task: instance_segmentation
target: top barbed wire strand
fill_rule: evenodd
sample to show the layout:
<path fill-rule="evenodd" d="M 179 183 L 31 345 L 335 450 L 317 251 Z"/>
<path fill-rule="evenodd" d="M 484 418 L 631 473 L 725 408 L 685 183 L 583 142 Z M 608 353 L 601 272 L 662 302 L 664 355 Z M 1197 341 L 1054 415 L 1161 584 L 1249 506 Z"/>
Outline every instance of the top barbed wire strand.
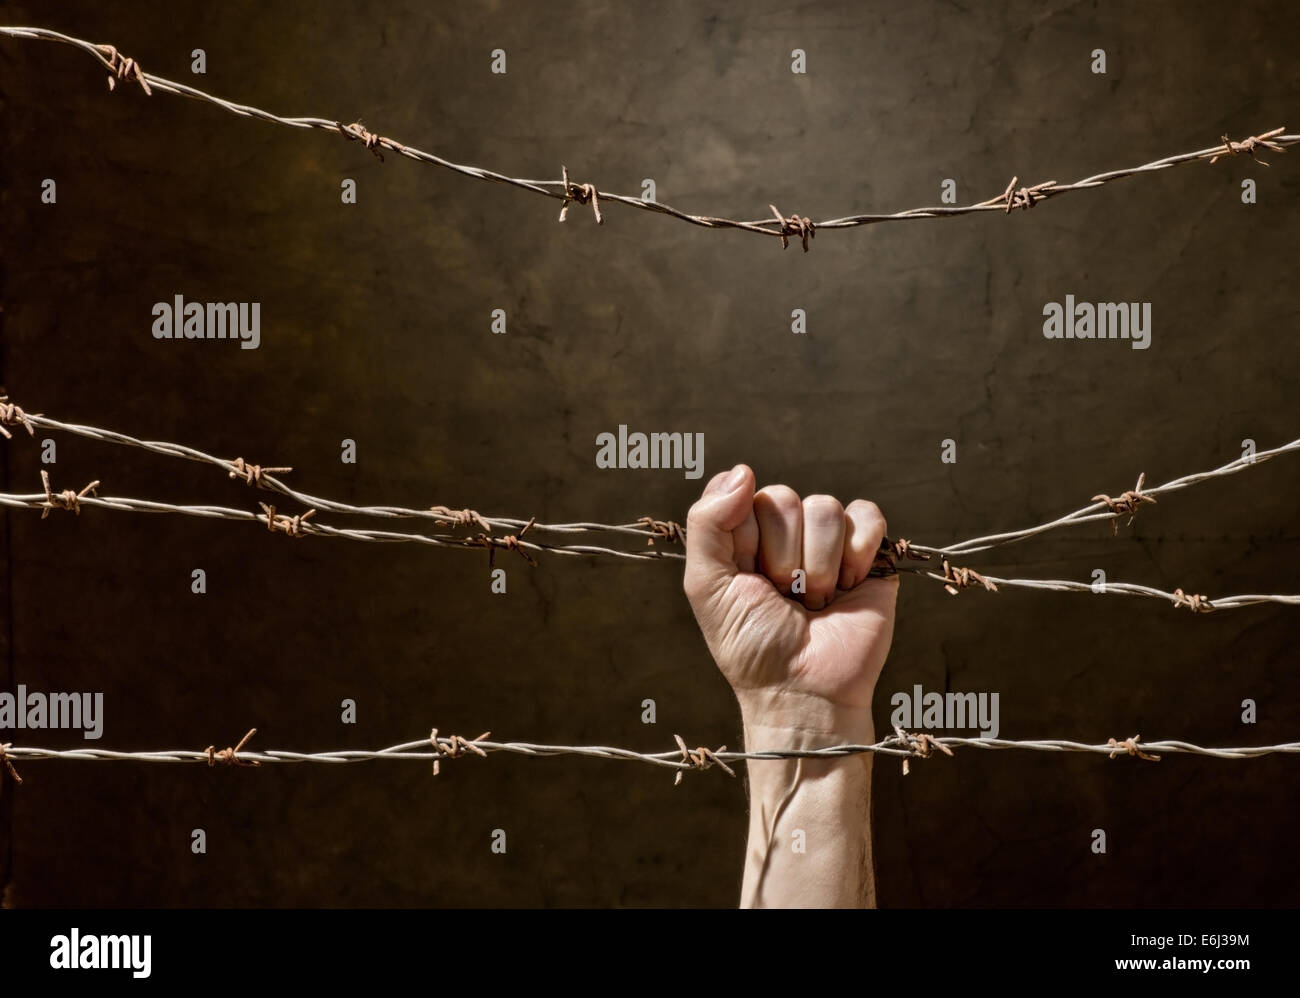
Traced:
<path fill-rule="evenodd" d="M 0 27 L 0 34 L 15 38 L 44 40 L 70 45 L 89 53 L 109 72 L 110 89 L 119 80 L 138 83 L 149 94 L 155 89 L 208 103 L 236 115 L 297 128 L 331 131 L 351 140 L 357 140 L 376 153 L 382 148 L 412 160 L 441 167 L 482 181 L 504 184 L 562 201 L 561 221 L 570 202 L 591 203 L 600 222 L 599 201 L 612 202 L 673 217 L 701 227 L 734 229 L 780 238 L 784 248 L 790 238 L 800 239 L 806 252 L 809 238 L 818 230 L 850 228 L 884 222 L 957 216 L 986 211 L 1010 212 L 1012 208 L 1032 208 L 1037 202 L 1062 194 L 1099 187 L 1114 180 L 1168 168 L 1188 162 L 1244 154 L 1254 157 L 1258 147 L 1278 152 L 1300 142 L 1300 135 L 1283 134 L 1282 127 L 1236 142 L 1226 138 L 1216 146 L 1160 159 L 1138 166 L 1107 171 L 1065 185 L 1052 181 L 1018 187 L 1015 177 L 1000 196 L 963 206 L 930 206 L 889 213 L 856 214 L 817 222 L 795 215 L 786 217 L 774 208 L 771 218 L 747 221 L 692 214 L 657 201 L 603 191 L 590 183 L 574 184 L 568 178 L 566 170 L 561 180 L 534 180 L 514 178 L 482 168 L 456 163 L 369 131 L 357 121 L 350 124 L 319 117 L 283 117 L 253 106 L 235 103 L 190 86 L 143 71 L 137 61 L 122 56 L 113 45 L 100 45 L 44 28 L 30 27 Z"/>

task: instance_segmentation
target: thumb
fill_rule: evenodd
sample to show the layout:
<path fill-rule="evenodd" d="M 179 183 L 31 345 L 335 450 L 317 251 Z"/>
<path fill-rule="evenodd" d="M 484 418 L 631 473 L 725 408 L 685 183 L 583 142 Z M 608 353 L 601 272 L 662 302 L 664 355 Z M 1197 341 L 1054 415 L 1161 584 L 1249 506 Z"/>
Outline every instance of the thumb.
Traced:
<path fill-rule="evenodd" d="M 746 464 L 738 464 L 729 471 L 714 476 L 688 514 L 684 589 L 689 600 L 694 604 L 710 600 L 723 591 L 740 569 L 736 563 L 733 531 L 739 528 L 752 513 L 755 489 L 755 475 Z"/>

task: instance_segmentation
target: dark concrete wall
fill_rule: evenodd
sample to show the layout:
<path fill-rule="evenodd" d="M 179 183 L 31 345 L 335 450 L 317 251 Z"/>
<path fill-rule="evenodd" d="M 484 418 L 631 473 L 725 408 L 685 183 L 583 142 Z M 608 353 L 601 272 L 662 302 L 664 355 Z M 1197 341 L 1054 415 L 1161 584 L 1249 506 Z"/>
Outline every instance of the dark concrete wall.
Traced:
<path fill-rule="evenodd" d="M 391 157 L 382 165 L 354 142 L 241 119 L 176 97 L 106 92 L 103 72 L 74 48 L 1 39 L 5 386 L 27 409 L 293 468 L 299 488 L 360 503 L 444 504 L 545 520 L 681 518 L 701 486 L 677 473 L 596 470 L 594 436 L 618 426 L 705 433 L 707 475 L 744 459 L 763 481 L 879 501 L 896 533 L 930 544 L 1036 523 L 1132 485 L 1139 470 L 1155 483 L 1297 437 L 1294 259 L 1300 161 L 1198 163 L 1015 213 L 822 233 L 810 252 L 610 206 L 599 230 L 585 208 L 557 225 L 557 203 Z M 943 178 L 956 179 L 962 202 L 998 194 L 1010 176 L 1065 181 L 1295 121 L 1299 13 L 1285 4 L 777 4 L 143 4 L 5 3 L 0 19 L 112 42 L 160 75 L 188 80 L 191 49 L 207 50 L 206 90 L 285 113 L 340 117 L 460 161 L 528 177 L 573 176 L 631 194 L 653 176 L 661 200 L 693 210 L 757 219 L 770 203 L 814 218 L 935 203 Z M 270 537 L 250 525 L 92 511 L 78 517 L 9 513 L 12 680 L 34 688 L 106 692 L 105 748 L 225 747 L 255 724 L 261 748 L 375 747 L 442 731 L 662 751 L 678 731 L 692 744 L 739 741 L 735 707 L 696 630 L 674 565 L 547 557 L 536 571 L 508 558 L 510 595 L 491 596 L 483 554 Z M 435 780 L 423 764 L 236 769 L 28 762 L 11 800 L 15 905 L 729 905 L 737 899 L 747 806 L 742 782 L 590 760 L 498 758 L 451 762 Z M 873 793 L 882 905 L 1296 905 L 1297 761 L 1134 760 L 969 751 L 912 767 L 878 764 Z M 1300 730 L 1296 611 L 1273 606 L 1195 618 L 1155 601 L 1017 592 L 950 598 L 934 583 L 906 578 L 893 653 L 876 695 L 879 728 L 898 689 L 998 690 L 1004 737 L 1179 737 L 1209 745 L 1286 741 Z M 1297 459 L 1285 459 L 1163 499 L 1114 539 L 1104 523 L 1004 549 L 972 563 L 1000 576 L 1108 577 L 1210 593 L 1297 592 Z M 56 487 L 102 478 L 108 493 L 249 507 L 260 497 L 210 469 L 60 435 Z M 262 302 L 262 348 L 154 341 L 149 308 L 173 296 Z M 1153 346 L 1044 340 L 1041 308 L 1066 296 L 1152 302 Z M 2 447 L 10 491 L 39 490 L 39 449 L 25 434 Z M 360 724 L 339 725 L 342 698 L 360 702 Z M 509 335 L 489 335 L 489 313 L 508 309 Z M 37 202 L 44 177 L 58 179 L 58 206 Z M 341 178 L 358 180 L 359 204 L 339 204 Z M 1259 181 L 1259 205 L 1239 204 L 1244 177 Z M 790 334 L 791 309 L 808 311 L 809 336 Z M 338 462 L 342 438 L 358 440 L 359 464 Z M 789 72 L 791 48 L 808 51 L 809 74 Z M 1259 701 L 1259 724 L 1239 723 L 1244 697 Z M 208 571 L 208 595 L 189 593 L 192 568 Z M 657 726 L 639 723 L 642 698 L 657 699 Z M 194 827 L 207 829 L 208 855 L 190 855 Z M 509 52 L 505 77 L 487 71 L 496 47 Z M 507 856 L 488 850 L 496 827 L 509 832 Z M 1096 827 L 1109 832 L 1107 856 L 1088 850 Z M 1087 69 L 1096 47 L 1108 51 L 1106 76 Z M 939 441 L 952 437 L 959 461 L 940 464 Z"/>

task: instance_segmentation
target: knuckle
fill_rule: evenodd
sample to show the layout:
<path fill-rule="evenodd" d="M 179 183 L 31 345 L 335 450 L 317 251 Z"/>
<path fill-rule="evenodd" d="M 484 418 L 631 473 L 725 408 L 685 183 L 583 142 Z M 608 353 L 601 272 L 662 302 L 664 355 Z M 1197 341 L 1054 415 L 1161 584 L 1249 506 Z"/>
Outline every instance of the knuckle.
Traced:
<path fill-rule="evenodd" d="M 873 528 L 878 526 L 881 530 L 887 533 L 887 522 L 883 513 L 877 504 L 869 500 L 858 499 L 851 503 L 848 512 L 856 517 L 866 525 Z"/>
<path fill-rule="evenodd" d="M 756 506 L 760 502 L 773 508 L 777 511 L 784 514 L 791 513 L 801 508 L 801 502 L 796 492 L 788 486 L 782 485 L 766 486 L 755 494 Z"/>
<path fill-rule="evenodd" d="M 842 518 L 844 513 L 843 507 L 835 497 L 827 495 L 816 494 L 804 497 L 803 504 L 805 516 L 828 521 Z"/>

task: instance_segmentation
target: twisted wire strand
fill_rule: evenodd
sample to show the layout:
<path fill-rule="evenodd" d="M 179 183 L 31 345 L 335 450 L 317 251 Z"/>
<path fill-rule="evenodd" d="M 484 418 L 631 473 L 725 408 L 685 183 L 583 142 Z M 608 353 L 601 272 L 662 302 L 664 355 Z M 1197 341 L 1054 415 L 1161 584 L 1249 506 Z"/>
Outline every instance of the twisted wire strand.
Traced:
<path fill-rule="evenodd" d="M 24 413 L 23 417 L 33 426 L 64 432 L 98 441 L 134 447 L 158 454 L 209 464 L 237 477 L 244 473 L 233 461 L 215 456 L 185 445 L 163 441 L 147 441 L 116 431 L 93 426 L 63 422 L 43 415 Z M 306 506 L 326 512 L 380 518 L 408 518 L 429 520 L 441 525 L 454 525 L 465 522 L 454 513 L 441 512 L 436 509 L 419 509 L 396 506 L 357 506 L 310 494 L 293 488 L 273 474 L 262 472 L 257 479 L 266 489 L 282 494 Z M 658 536 L 651 528 L 639 523 L 613 524 L 577 522 L 555 524 L 533 523 L 532 532 L 570 533 L 601 532 L 620 534 L 652 539 Z M 510 531 L 522 530 L 530 521 L 509 517 L 482 516 L 481 520 L 492 528 Z"/>
<path fill-rule="evenodd" d="M 689 213 L 658 201 L 645 201 L 641 197 L 598 191 L 590 184 L 574 185 L 565 174 L 558 180 L 515 179 L 487 169 L 459 164 L 366 130 L 363 126 L 319 117 L 286 117 L 213 95 L 188 85 L 145 72 L 132 60 L 122 60 L 116 49 L 40 27 L 0 27 L 0 35 L 69 44 L 93 56 L 110 74 L 110 85 L 126 66 L 148 94 L 154 90 L 184 96 L 219 107 L 232 114 L 296 128 L 326 130 L 362 142 L 374 153 L 383 148 L 415 161 L 438 166 L 481 181 L 503 184 L 562 201 L 561 222 L 570 202 L 595 201 L 596 221 L 600 221 L 599 201 L 614 202 L 645 211 L 659 213 L 705 228 L 739 230 L 781 239 L 784 248 L 790 237 L 801 238 L 806 252 L 807 238 L 818 230 L 851 228 L 877 223 L 957 216 L 989 211 L 1009 213 L 1012 208 L 1030 208 L 1042 200 L 1077 191 L 1093 189 L 1118 179 L 1154 172 L 1189 162 L 1243 154 L 1254 156 L 1256 147 L 1280 151 L 1300 142 L 1300 135 L 1284 134 L 1278 128 L 1236 143 L 1226 138 L 1218 145 L 1191 152 L 1170 156 L 1137 166 L 1102 172 L 1071 183 L 1046 182 L 1018 187 L 1016 177 L 1000 196 L 964 206 L 929 206 L 888 213 L 855 214 L 816 222 L 795 215 L 785 217 L 773 207 L 773 216 L 749 221 Z"/>
<path fill-rule="evenodd" d="M 642 550 L 620 550 L 585 544 L 554 544 L 532 541 L 516 536 L 507 545 L 505 537 L 491 537 L 486 544 L 478 537 L 408 533 L 374 529 L 337 527 L 314 520 L 301 519 L 290 532 L 297 536 L 324 536 L 369 542 L 416 543 L 439 547 L 477 549 L 506 547 L 566 555 L 600 555 L 635 560 L 684 560 L 684 554 L 648 547 Z M 122 512 L 177 514 L 201 518 L 260 522 L 271 530 L 279 530 L 282 523 L 291 517 L 281 513 L 262 513 L 214 505 L 184 505 L 126 497 L 85 495 L 78 498 L 77 506 L 107 509 Z M 35 509 L 45 512 L 55 508 L 46 494 L 16 494 L 0 493 L 0 506 Z"/>
<path fill-rule="evenodd" d="M 1147 742 L 1134 738 L 1097 744 L 1060 739 L 1013 740 L 994 738 L 907 735 L 893 735 L 873 744 L 847 744 L 815 749 L 767 749 L 743 752 L 721 749 L 708 751 L 708 755 L 723 763 L 777 760 L 835 758 L 870 753 L 897 757 L 924 758 L 930 755 L 929 746 L 988 750 L 1018 750 L 1116 755 L 1139 754 L 1128 746 L 1150 753 L 1185 754 L 1235 760 L 1252 759 L 1269 755 L 1300 753 L 1300 742 L 1240 747 L 1206 747 L 1179 740 Z M 467 740 L 437 737 L 439 749 L 434 750 L 430 737 L 377 750 L 337 750 L 317 752 L 239 750 L 238 761 L 265 764 L 298 763 L 344 764 L 384 760 L 440 761 L 457 752 L 457 743 Z M 504 753 L 535 757 L 572 756 L 638 762 L 680 771 L 708 768 L 694 759 L 686 761 L 681 750 L 649 753 L 608 746 L 570 746 L 474 739 L 472 744 L 487 754 Z M 148 751 L 120 751 L 92 748 L 65 749 L 4 745 L 4 754 L 12 761 L 60 760 L 165 763 L 212 763 L 211 752 L 183 749 Z"/>
<path fill-rule="evenodd" d="M 162 441 L 149 441 L 100 427 L 64 422 L 44 415 L 26 413 L 17 408 L 7 421 L 11 426 L 21 423 L 212 465 L 237 478 L 247 473 L 247 467 L 184 445 Z M 1069 514 L 1029 528 L 983 536 L 939 548 L 908 541 L 910 550 L 935 557 L 956 557 L 984 551 L 1067 526 L 1102 520 L 1116 520 L 1126 512 L 1112 512 L 1105 501 L 1097 501 Z M 262 470 L 257 479 L 268 490 L 277 492 L 313 509 L 352 516 L 425 519 L 446 526 L 465 522 L 458 514 L 390 505 L 362 506 L 339 502 L 292 488 L 275 475 Z M 533 531 L 566 534 L 602 532 L 643 537 L 650 541 L 663 536 L 645 523 L 611 524 L 587 522 L 545 524 L 508 517 L 477 516 L 479 521 L 497 530 L 520 531 L 531 526 Z M 1238 458 L 1214 469 L 1192 473 L 1153 487 L 1136 490 L 1141 496 L 1153 497 L 1177 491 L 1202 482 L 1239 473 L 1282 454 L 1300 451 L 1300 438 L 1280 446 Z M 519 545 L 530 550 L 574 554 L 609 555 L 637 560 L 683 560 L 682 553 L 649 547 L 642 551 L 625 551 L 594 545 L 537 543 L 519 538 Z M 480 546 L 471 538 L 451 536 L 436 537 L 379 531 L 349 531 L 331 527 L 319 531 L 370 540 L 419 540 L 438 546 Z M 221 516 L 220 507 L 184 506 L 116 498 L 114 508 L 150 512 L 177 512 L 200 516 Z M 1082 586 L 1089 589 L 1091 584 L 1024 580 L 993 580 L 999 584 L 1023 584 L 1037 588 Z M 15 506 L 32 506 L 34 496 L 8 495 L 0 503 Z M 227 510 L 233 519 L 266 519 L 249 511 Z M 903 562 L 897 569 L 939 577 Z M 1260 597 L 1256 601 L 1291 602 L 1291 597 Z M 684 541 L 686 529 L 675 524 L 679 537 Z M 88 497 L 81 502 L 95 505 Z"/>
<path fill-rule="evenodd" d="M 290 517 L 271 508 L 262 513 L 210 505 L 182 505 L 124 497 L 81 495 L 75 505 L 129 512 L 166 513 L 206 518 L 260 522 L 272 530 L 283 530 L 296 536 L 322 536 L 378 543 L 421 543 L 429 546 L 495 550 L 505 547 L 568 555 L 602 555 L 634 560 L 684 560 L 684 554 L 649 548 L 638 551 L 619 550 L 590 545 L 537 543 L 518 537 L 492 538 L 497 544 L 485 543 L 484 538 L 430 535 L 361 528 L 341 528 L 317 521 Z M 994 590 L 1004 587 L 1065 592 L 1083 592 L 1154 597 L 1204 613 L 1266 603 L 1300 605 L 1300 595 L 1254 594 L 1208 598 L 1179 591 L 1172 593 L 1144 585 L 1108 581 L 1100 591 L 1091 583 L 1067 580 L 1007 579 L 975 574 L 971 578 Z M 43 510 L 43 514 L 57 507 L 49 495 L 41 493 L 22 495 L 0 493 L 0 506 Z M 966 588 L 969 583 L 916 565 L 903 563 L 884 573 L 874 570 L 872 574 L 913 573 Z"/>
<path fill-rule="evenodd" d="M 913 543 L 912 548 L 923 553 L 940 556 L 963 556 L 988 550 L 994 547 L 1012 543 L 1065 526 L 1101 520 L 1114 520 L 1127 513 L 1109 511 L 1107 502 L 1098 501 L 1051 521 L 1031 527 L 969 539 L 944 547 L 931 547 Z M 1142 495 L 1155 496 L 1177 491 L 1208 480 L 1235 474 L 1280 455 L 1300 450 L 1300 438 L 1280 446 L 1236 459 L 1218 468 L 1187 475 L 1154 487 L 1139 489 Z"/>
<path fill-rule="evenodd" d="M 983 579 L 1000 588 L 1004 587 L 1061 592 L 1085 592 L 1101 595 L 1122 595 L 1154 597 L 1169 602 L 1176 608 L 1185 606 L 1202 613 L 1268 603 L 1300 605 L 1300 595 L 1252 594 L 1219 597 L 1211 599 L 1185 594 L 1181 591 L 1171 592 L 1140 584 L 1106 581 L 1103 587 L 1091 583 L 1067 580 L 1007 579 L 982 574 Z M 914 568 L 899 566 L 899 570 L 910 570 L 941 582 L 951 581 L 946 576 L 930 571 L 918 571 Z"/>

